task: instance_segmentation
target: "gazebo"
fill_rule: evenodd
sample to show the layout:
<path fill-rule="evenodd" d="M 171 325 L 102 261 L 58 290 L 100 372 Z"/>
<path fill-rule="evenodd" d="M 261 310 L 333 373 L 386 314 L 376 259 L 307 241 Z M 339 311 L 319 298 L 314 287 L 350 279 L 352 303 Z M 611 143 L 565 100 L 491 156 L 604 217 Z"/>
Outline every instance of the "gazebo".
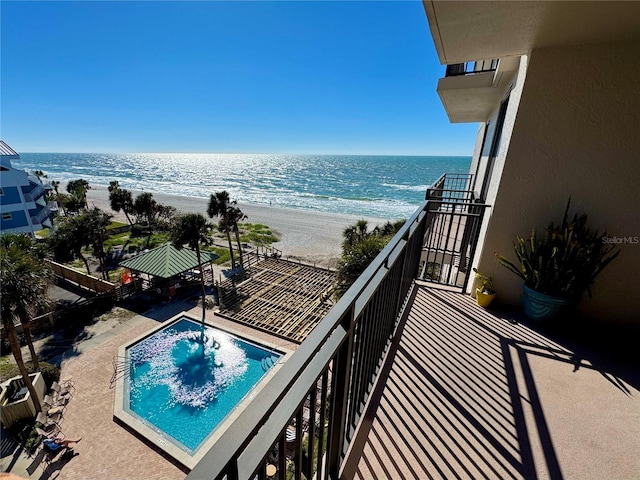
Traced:
<path fill-rule="evenodd" d="M 159 295 L 172 297 L 176 290 L 183 286 L 199 282 L 201 274 L 205 276 L 205 281 L 208 279 L 213 280 L 212 262 L 219 257 L 216 253 L 201 251 L 201 263 L 198 262 L 196 251 L 187 248 L 177 249 L 172 244 L 168 243 L 138 255 L 118 264 L 132 273 L 123 275 L 123 280 L 126 284 L 126 278 L 137 277 L 141 279 L 143 290 L 154 289 Z M 204 268 L 207 264 L 210 268 L 207 272 Z"/>

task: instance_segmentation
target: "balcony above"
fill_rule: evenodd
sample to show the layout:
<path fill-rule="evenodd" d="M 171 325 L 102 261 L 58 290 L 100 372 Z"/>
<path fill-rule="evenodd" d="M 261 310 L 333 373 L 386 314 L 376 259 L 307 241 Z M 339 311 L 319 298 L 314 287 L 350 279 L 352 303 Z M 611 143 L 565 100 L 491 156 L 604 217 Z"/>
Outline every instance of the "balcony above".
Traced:
<path fill-rule="evenodd" d="M 422 0 L 431 32 L 441 64 L 453 64 L 479 58 L 499 58 L 524 55 L 537 48 L 607 42 L 638 37 L 640 17 L 640 2 L 539 2 L 533 1 L 497 2 Z"/>
<path fill-rule="evenodd" d="M 39 225 L 48 228 L 52 228 L 51 218 L 51 211 L 46 206 L 39 210 L 35 215 L 31 215 L 31 221 L 35 228 Z"/>
<path fill-rule="evenodd" d="M 480 122 L 486 121 L 494 108 L 498 105 L 506 89 L 514 77 L 519 64 L 519 57 L 510 57 L 510 58 L 486 60 L 447 65 L 445 77 L 438 81 L 437 91 L 449 118 L 452 123 Z"/>

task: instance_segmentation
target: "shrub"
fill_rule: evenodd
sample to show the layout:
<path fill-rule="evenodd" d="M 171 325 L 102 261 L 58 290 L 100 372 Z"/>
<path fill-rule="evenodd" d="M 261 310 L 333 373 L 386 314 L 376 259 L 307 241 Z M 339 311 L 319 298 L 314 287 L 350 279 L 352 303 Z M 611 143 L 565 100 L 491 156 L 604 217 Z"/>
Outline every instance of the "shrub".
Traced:
<path fill-rule="evenodd" d="M 346 228 L 343 232 L 342 254 L 337 266 L 337 278 L 334 292 L 335 298 L 340 298 L 366 269 L 369 265 L 404 224 L 406 220 L 401 220 L 394 222 L 388 222 L 369 231 L 367 221 L 363 219 Z"/>
<path fill-rule="evenodd" d="M 47 389 L 50 388 L 53 381 L 59 381 L 60 377 L 60 369 L 56 366 L 46 362 L 39 361 L 39 371 L 42 373 Z M 0 366 L 0 382 L 3 382 L 9 379 L 21 375 L 17 365 L 13 363 L 6 363 L 1 365 Z M 33 366 L 33 362 L 25 362 L 26 369 L 30 374 L 35 372 Z"/>
<path fill-rule="evenodd" d="M 60 379 L 60 369 L 56 366 L 47 362 L 39 361 L 39 370 L 42 374 L 48 390 L 51 386 L 54 381 L 58 382 Z M 31 373 L 33 367 L 30 363 L 27 367 Z"/>
<path fill-rule="evenodd" d="M 244 243 L 252 243 L 256 245 L 270 245 L 273 243 L 278 241 L 278 238 L 269 227 L 263 224 L 242 223 L 238 225 L 241 231 L 240 241 Z"/>
<path fill-rule="evenodd" d="M 139 236 L 146 236 L 148 233 L 148 227 L 137 224 L 134 224 L 131 229 L 131 235 L 132 237 Z"/>
<path fill-rule="evenodd" d="M 8 430 L 11 436 L 15 438 L 25 449 L 30 454 L 34 452 L 38 445 L 39 436 L 35 429 L 37 427 L 42 427 L 42 425 L 38 423 L 32 418 L 28 418 L 19 420 L 11 426 Z"/>

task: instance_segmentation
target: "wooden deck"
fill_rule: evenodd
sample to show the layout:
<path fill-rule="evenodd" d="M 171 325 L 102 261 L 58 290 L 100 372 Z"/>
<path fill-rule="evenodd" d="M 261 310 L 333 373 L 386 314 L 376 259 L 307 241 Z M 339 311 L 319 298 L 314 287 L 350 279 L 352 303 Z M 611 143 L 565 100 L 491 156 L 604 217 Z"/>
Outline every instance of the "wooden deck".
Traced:
<path fill-rule="evenodd" d="M 477 306 L 469 296 L 419 285 L 407 315 L 392 347 L 342 475 L 342 479 L 399 479 L 468 478 L 563 479 L 640 478 L 640 376 L 634 367 L 611 357 L 609 353 L 587 348 L 572 339 L 581 334 L 573 325 L 565 336 L 549 334 L 554 330 L 530 323 L 507 311 L 487 311 Z"/>
<path fill-rule="evenodd" d="M 299 343 L 303 341 L 312 330 L 333 306 L 332 293 L 335 280 L 335 273 L 330 271 L 279 259 L 266 258 L 248 268 L 243 281 L 233 287 L 231 280 L 225 281 L 221 309 L 219 315 L 232 320 Z"/>

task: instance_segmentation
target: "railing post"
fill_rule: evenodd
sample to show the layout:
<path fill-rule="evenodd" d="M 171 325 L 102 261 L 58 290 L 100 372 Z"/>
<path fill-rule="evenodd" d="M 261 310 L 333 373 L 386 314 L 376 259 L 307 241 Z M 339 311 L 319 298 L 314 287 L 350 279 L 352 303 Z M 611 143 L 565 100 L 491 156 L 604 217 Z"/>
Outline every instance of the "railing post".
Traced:
<path fill-rule="evenodd" d="M 480 231 L 482 224 L 486 206 L 482 205 L 472 205 L 469 209 L 478 215 L 473 217 L 473 229 L 469 233 L 471 245 L 469 256 L 469 261 L 473 262 L 477 246 Z M 467 269 L 463 286 L 463 292 L 465 292 L 468 286 L 470 275 L 469 269 Z M 477 199 L 477 203 L 481 202 Z"/>
<path fill-rule="evenodd" d="M 332 426 L 328 436 L 327 459 L 327 478 L 337 480 L 340 467 L 345 436 L 349 386 L 352 364 L 354 336 L 354 303 L 345 314 L 341 321 L 342 326 L 348 333 L 347 340 L 341 345 L 335 358 L 332 380 L 333 385 L 332 394 L 333 398 L 330 425 Z"/>

